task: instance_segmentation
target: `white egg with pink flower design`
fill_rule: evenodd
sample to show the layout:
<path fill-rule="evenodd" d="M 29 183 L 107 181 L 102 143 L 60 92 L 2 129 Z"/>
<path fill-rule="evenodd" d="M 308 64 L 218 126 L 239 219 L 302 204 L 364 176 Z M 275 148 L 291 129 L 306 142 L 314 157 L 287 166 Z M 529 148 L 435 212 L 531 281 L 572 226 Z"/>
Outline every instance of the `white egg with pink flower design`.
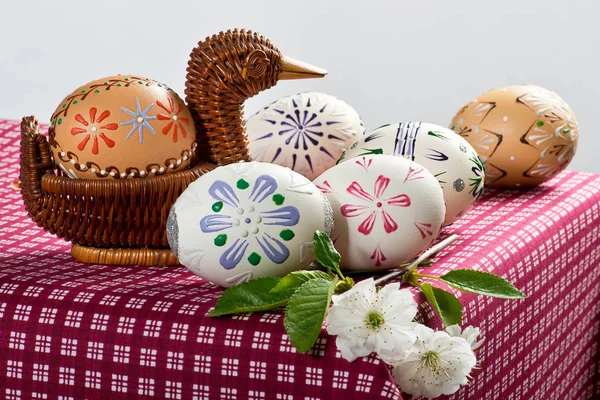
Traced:
<path fill-rule="evenodd" d="M 357 157 L 335 166 L 322 174 L 314 182 L 330 201 L 334 214 L 334 231 L 332 237 L 336 248 L 342 256 L 342 268 L 350 270 L 368 270 L 393 268 L 412 259 L 428 247 L 438 234 L 444 221 L 445 211 L 445 204 L 442 190 L 437 180 L 426 168 L 415 162 L 387 155 Z"/>

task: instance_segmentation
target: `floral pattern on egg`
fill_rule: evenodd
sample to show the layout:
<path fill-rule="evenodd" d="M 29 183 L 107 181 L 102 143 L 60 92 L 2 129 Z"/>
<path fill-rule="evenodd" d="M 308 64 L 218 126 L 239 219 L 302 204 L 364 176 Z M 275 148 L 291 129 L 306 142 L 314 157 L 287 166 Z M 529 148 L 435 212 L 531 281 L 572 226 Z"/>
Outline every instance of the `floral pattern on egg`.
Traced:
<path fill-rule="evenodd" d="M 216 201 L 211 207 L 214 213 L 206 216 L 199 222 L 202 233 L 224 232 L 217 235 L 214 240 L 215 245 L 221 247 L 227 244 L 227 231 L 235 226 L 242 226 L 239 237 L 225 249 L 219 260 L 220 265 L 227 270 L 235 268 L 244 256 L 250 244 L 249 240 L 254 239 L 266 256 L 275 264 L 282 264 L 289 256 L 289 250 L 282 241 L 290 241 L 295 235 L 292 229 L 287 228 L 297 225 L 300 219 L 299 210 L 293 206 L 281 206 L 285 201 L 285 195 L 278 193 L 274 194 L 278 187 L 277 179 L 270 175 L 261 175 L 256 180 L 250 192 L 250 184 L 243 178 L 237 181 L 237 192 L 227 182 L 220 180 L 214 182 L 208 190 L 209 195 Z M 266 211 L 261 211 L 255 216 L 243 216 L 256 212 L 255 206 L 259 206 L 264 200 L 272 195 L 273 209 Z M 270 225 L 284 227 L 279 233 L 279 239 L 259 230 L 261 223 L 266 226 Z M 248 262 L 253 265 L 258 265 L 263 257 L 259 253 L 254 252 L 248 256 Z M 242 195 L 241 191 L 246 191 L 248 201 L 250 205 L 245 209 L 241 205 L 238 195 Z M 225 204 L 237 210 L 238 217 L 221 212 Z"/>
<path fill-rule="evenodd" d="M 178 199 L 170 213 L 167 234 L 170 245 L 182 263 L 193 272 L 210 281 L 223 286 L 230 286 L 255 278 L 266 276 L 281 276 L 306 266 L 315 259 L 312 250 L 312 236 L 317 229 L 331 233 L 331 208 L 328 201 L 310 181 L 287 168 L 265 163 L 251 162 L 220 167 L 202 176 L 188 187 Z"/>
<path fill-rule="evenodd" d="M 49 142 L 57 167 L 67 176 L 73 178 L 102 179 L 113 178 L 117 179 L 154 176 L 184 170 L 189 164 L 196 145 L 196 134 L 193 120 L 186 106 L 176 93 L 165 85 L 152 80 L 131 75 L 121 75 L 93 81 L 77 89 L 63 100 L 52 116 Z"/>
<path fill-rule="evenodd" d="M 426 248 L 433 240 L 441 229 L 445 213 L 445 207 L 442 191 L 435 177 L 424 167 L 414 162 L 390 155 L 367 155 L 351 159 L 326 171 L 314 181 L 317 186 L 329 199 L 334 213 L 335 223 L 332 238 L 342 257 L 341 267 L 351 270 L 363 270 L 392 268 L 410 260 Z"/>
<path fill-rule="evenodd" d="M 370 132 L 356 142 L 344 153 L 338 162 L 343 162 L 352 158 L 371 155 L 392 155 L 414 161 L 426 167 L 437 179 L 443 190 L 446 206 L 445 224 L 449 225 L 465 214 L 479 198 L 483 191 L 485 174 L 483 165 L 477 153 L 467 141 L 451 130 L 434 124 L 418 122 L 408 122 L 396 124 L 385 125 Z"/>
<path fill-rule="evenodd" d="M 259 111 L 248 119 L 246 129 L 248 134 L 250 152 L 255 160 L 286 166 L 312 180 L 327 169 L 333 166 L 343 151 L 354 141 L 365 132 L 360 116 L 349 105 L 333 96 L 324 93 L 310 92 L 289 96 L 279 100 Z"/>

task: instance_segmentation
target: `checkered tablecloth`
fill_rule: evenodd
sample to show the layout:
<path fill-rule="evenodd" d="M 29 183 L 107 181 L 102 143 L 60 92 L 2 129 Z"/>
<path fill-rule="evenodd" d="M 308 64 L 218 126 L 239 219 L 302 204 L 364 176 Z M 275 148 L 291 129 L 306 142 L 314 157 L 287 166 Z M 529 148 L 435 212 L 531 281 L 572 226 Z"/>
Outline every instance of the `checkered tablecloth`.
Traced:
<path fill-rule="evenodd" d="M 0 398 L 13 399 L 264 399 L 402 399 L 385 365 L 374 357 L 350 363 L 341 358 L 334 341 L 324 330 L 310 355 L 297 354 L 284 333 L 281 313 L 267 313 L 217 319 L 204 317 L 223 291 L 180 267 L 149 268 L 85 265 L 71 259 L 68 244 L 38 229 L 27 217 L 19 194 L 10 185 L 18 176 L 19 122 L 0 120 L 0 287 Z M 472 268 L 503 275 L 530 296 L 524 301 L 509 301 L 459 293 L 464 309 L 464 323 L 479 326 L 487 338 L 479 353 L 481 369 L 474 372 L 472 383 L 448 399 L 588 399 L 600 396 L 600 348 L 600 175 L 565 172 L 548 183 L 530 191 L 488 191 L 475 209 L 445 232 L 460 234 L 460 239 L 437 256 L 429 272 L 436 274 L 455 268 Z M 420 318 L 435 328 L 441 323 L 424 302 L 420 307 Z"/>

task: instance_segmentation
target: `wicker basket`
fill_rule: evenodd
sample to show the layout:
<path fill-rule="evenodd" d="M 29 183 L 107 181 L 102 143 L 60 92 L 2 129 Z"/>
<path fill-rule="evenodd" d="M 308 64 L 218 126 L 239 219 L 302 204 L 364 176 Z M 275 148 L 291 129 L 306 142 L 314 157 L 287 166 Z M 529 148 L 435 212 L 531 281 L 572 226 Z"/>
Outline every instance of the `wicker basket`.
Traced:
<path fill-rule="evenodd" d="M 235 30 L 212 36 L 201 42 L 191 53 L 186 84 L 186 100 L 196 123 L 198 147 L 196 156 L 187 170 L 151 178 L 90 180 L 70 179 L 55 167 L 47 138 L 40 132 L 38 123 L 34 117 L 24 117 L 21 126 L 21 190 L 26 210 L 33 221 L 46 230 L 72 243 L 72 256 L 81 262 L 120 265 L 173 265 L 179 263 L 167 245 L 166 221 L 171 208 L 177 198 L 195 179 L 219 165 L 250 160 L 243 116 L 243 104 L 245 100 L 272 86 L 282 79 L 322 77 L 326 72 L 318 68 L 283 57 L 267 39 L 249 31 Z"/>

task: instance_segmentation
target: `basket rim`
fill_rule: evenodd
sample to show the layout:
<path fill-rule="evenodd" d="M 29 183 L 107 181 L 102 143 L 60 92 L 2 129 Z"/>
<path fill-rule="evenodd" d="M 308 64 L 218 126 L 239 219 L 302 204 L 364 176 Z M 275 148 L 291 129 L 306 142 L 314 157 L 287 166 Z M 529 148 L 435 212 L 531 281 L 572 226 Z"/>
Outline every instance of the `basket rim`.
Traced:
<path fill-rule="evenodd" d="M 158 176 L 119 179 L 111 178 L 110 180 L 98 179 L 75 179 L 68 177 L 55 175 L 54 170 L 50 170 L 43 174 L 41 178 L 42 189 L 44 193 L 51 194 L 69 194 L 72 190 L 78 192 L 84 191 L 89 192 L 99 191 L 100 192 L 111 192 L 122 189 L 126 187 L 131 190 L 146 190 L 163 185 L 160 184 L 171 185 L 181 182 L 187 182 L 195 180 L 206 171 L 216 168 L 216 165 L 205 162 L 200 162 L 194 166 L 185 170 L 166 174 Z"/>

